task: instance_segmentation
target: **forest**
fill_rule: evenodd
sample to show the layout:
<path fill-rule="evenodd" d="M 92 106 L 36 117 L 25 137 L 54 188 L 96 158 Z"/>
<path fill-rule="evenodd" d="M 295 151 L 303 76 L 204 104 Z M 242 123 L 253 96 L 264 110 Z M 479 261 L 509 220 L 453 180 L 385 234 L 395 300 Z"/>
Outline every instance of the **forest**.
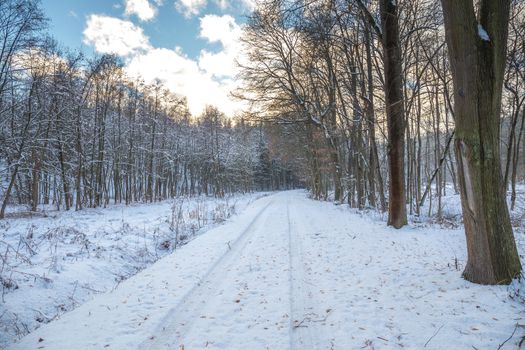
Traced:
<path fill-rule="evenodd" d="M 425 221 L 442 226 L 459 224 L 465 231 L 467 256 L 464 265 L 455 260 L 455 269 L 461 266 L 464 280 L 484 285 L 507 285 L 522 276 L 520 239 L 525 223 L 522 202 L 525 174 L 525 0 L 257 0 L 241 27 L 239 42 L 241 53 L 235 60 L 237 85 L 228 96 L 245 107 L 229 116 L 211 103 L 198 114 L 191 114 L 186 96 L 169 89 L 161 78 L 151 82 L 128 74 L 126 59 L 116 54 L 88 54 L 62 46 L 48 33 L 49 22 L 40 0 L 3 0 L 0 5 L 0 221 L 51 211 L 75 211 L 204 196 L 222 199 L 232 194 L 305 189 L 313 200 L 329 202 L 368 215 L 380 215 L 384 225 L 399 231 Z M 446 197 L 459 196 L 462 216 L 451 218 L 445 208 Z M 293 226 L 287 209 L 289 230 Z"/>
<path fill-rule="evenodd" d="M 297 138 L 292 144 L 309 144 L 303 150 L 306 159 L 305 166 L 309 186 L 315 198 L 327 198 L 332 190 L 335 200 L 359 208 L 370 206 L 385 210 L 393 187 L 405 193 L 408 213 L 420 214 L 421 205 L 431 196 L 435 198 L 436 215 L 440 216 L 440 199 L 450 182 L 458 192 L 457 167 L 453 147 L 455 128 L 452 70 L 447 50 L 441 4 L 434 1 L 406 1 L 390 9 L 387 1 L 381 9 L 362 1 L 311 1 L 304 4 L 285 1 L 266 1 L 251 17 L 242 39 L 248 51 L 248 63 L 242 66 L 241 77 L 245 83 L 244 91 L 239 92 L 254 105 L 253 117 L 257 120 L 276 122 L 284 132 Z M 504 185 L 511 191 L 511 209 L 515 204 L 516 185 L 524 176 L 523 160 L 524 76 L 524 3 L 513 0 L 510 14 L 501 117 L 497 126 L 501 148 L 500 157 Z M 396 150 L 400 171 L 394 187 L 387 167 L 388 146 Z M 398 29 L 382 28 L 376 19 L 381 10 L 381 22 L 385 27 L 388 16 L 397 16 Z M 385 106 L 399 103 L 390 118 Z M 391 118 L 396 121 L 395 132 L 386 125 Z M 298 152 L 302 150 L 289 146 L 282 149 Z M 385 50 L 393 50 L 392 57 L 386 57 Z M 386 38 L 390 32 L 394 38 Z"/>
<path fill-rule="evenodd" d="M 261 1 L 244 28 L 241 39 L 246 56 L 239 59 L 241 87 L 231 95 L 248 102 L 249 108 L 235 116 L 227 116 L 211 105 L 196 117 L 189 114 L 185 98 L 164 88 L 161 80 L 152 85 L 127 77 L 123 63 L 114 55 L 91 57 L 62 48 L 46 34 L 47 19 L 36 1 L 4 1 L 0 10 L 3 43 L 0 55 L 0 103 L 1 219 L 9 203 L 29 206 L 34 212 L 40 203 L 67 210 L 118 203 L 149 202 L 181 195 L 202 193 L 220 196 L 227 192 L 292 188 L 307 185 L 315 199 L 329 199 L 358 208 L 390 209 L 389 224 L 399 227 L 406 224 L 406 214 L 419 216 L 425 201 L 432 201 L 428 214 L 441 217 L 441 199 L 447 190 L 459 193 L 458 166 L 454 153 L 455 128 L 453 75 L 447 49 L 441 4 L 434 1 L 379 2 L 353 1 Z M 503 82 L 501 113 L 492 124 L 479 125 L 483 132 L 497 132 L 494 151 L 502 173 L 502 185 L 510 191 L 510 209 L 515 208 L 516 184 L 524 179 L 525 57 L 525 3 L 512 0 L 508 15 L 508 36 L 504 71 L 499 78 Z M 482 42 L 484 29 L 478 24 Z"/>
<path fill-rule="evenodd" d="M 154 86 L 126 77 L 122 63 L 114 54 L 88 58 L 80 53 L 62 51 L 54 41 L 44 35 L 46 20 L 36 1 L 8 1 L 1 4 L 3 48 L 1 53 L 0 96 L 1 131 L 0 138 L 1 205 L 0 218 L 4 217 L 8 203 L 27 205 L 35 212 L 40 204 L 66 210 L 99 207 L 114 203 L 151 202 L 182 195 L 206 194 L 220 197 L 231 192 L 290 188 L 300 184 L 289 166 L 281 160 L 277 150 L 271 153 L 265 132 L 260 124 L 227 117 L 215 107 L 209 105 L 198 117 L 190 114 L 184 97 L 168 91 L 159 80 Z"/>
<path fill-rule="evenodd" d="M 441 199 L 448 189 L 461 194 L 470 261 L 464 272 L 464 278 L 481 283 L 508 282 L 521 272 L 506 201 L 508 188 L 510 192 L 510 208 L 514 209 L 516 198 L 516 183 L 524 178 L 524 161 L 520 155 L 525 121 L 524 86 L 524 1 L 394 1 L 263 1 L 250 18 L 242 38 L 248 57 L 241 65 L 240 77 L 244 84 L 239 94 L 251 102 L 253 119 L 273 122 L 294 138 L 291 144 L 308 146 L 301 149 L 305 159 L 303 170 L 314 198 L 328 198 L 360 209 L 371 207 L 388 212 L 387 224 L 399 229 L 407 224 L 407 214 L 419 216 L 425 201 L 434 201 L 428 208 L 429 214 L 442 218 Z M 282 149 L 302 152 L 292 146 Z"/>

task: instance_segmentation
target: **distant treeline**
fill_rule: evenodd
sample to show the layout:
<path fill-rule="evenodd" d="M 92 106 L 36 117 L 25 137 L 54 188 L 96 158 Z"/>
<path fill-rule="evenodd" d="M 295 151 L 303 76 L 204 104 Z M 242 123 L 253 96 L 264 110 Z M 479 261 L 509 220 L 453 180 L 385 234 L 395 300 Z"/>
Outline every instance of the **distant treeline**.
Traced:
<path fill-rule="evenodd" d="M 4 217 L 7 204 L 26 204 L 36 211 L 39 204 L 52 205 L 59 209 L 105 206 L 110 203 L 128 203 L 140 201 L 156 201 L 180 195 L 207 195 L 222 196 L 229 192 L 291 188 L 299 183 L 291 169 L 280 161 L 278 155 L 272 153 L 265 130 L 261 125 L 228 118 L 215 107 L 208 106 L 198 118 L 190 115 L 185 98 L 165 90 L 160 82 L 150 85 L 127 77 L 117 57 L 107 55 L 88 59 L 79 54 L 63 54 L 52 41 L 45 38 L 45 19 L 36 1 L 10 1 L 0 4 L 0 46 L 4 47 L 0 55 L 0 218 Z"/>

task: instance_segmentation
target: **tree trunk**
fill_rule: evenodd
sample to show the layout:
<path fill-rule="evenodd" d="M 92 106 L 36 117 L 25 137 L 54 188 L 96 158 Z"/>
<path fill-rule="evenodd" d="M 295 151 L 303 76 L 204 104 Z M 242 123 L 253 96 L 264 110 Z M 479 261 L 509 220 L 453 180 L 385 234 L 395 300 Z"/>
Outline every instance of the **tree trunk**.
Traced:
<path fill-rule="evenodd" d="M 500 165 L 499 137 L 502 87 L 505 62 L 507 30 L 510 8 L 510 0 L 483 0 L 479 2 L 479 19 L 477 19 L 472 1 L 442 0 L 446 32 L 454 84 L 456 135 L 455 145 L 458 164 L 458 174 L 468 252 L 468 261 L 463 274 L 464 278 L 474 283 L 487 284 L 497 284 L 510 283 L 513 278 L 519 275 L 521 267 L 515 243 L 506 202 L 504 185 Z"/>
<path fill-rule="evenodd" d="M 397 2 L 389 0 L 380 0 L 380 8 L 382 28 L 383 51 L 385 70 L 385 84 L 386 110 L 388 129 L 388 156 L 390 181 L 389 182 L 389 211 L 388 224 L 396 228 L 400 228 L 407 224 L 404 164 L 404 154 L 405 142 L 404 138 L 405 128 L 405 114 L 403 96 L 401 53 L 399 37 L 398 15 Z"/>
<path fill-rule="evenodd" d="M 512 174 L 511 179 L 511 210 L 514 210 L 515 206 L 516 198 L 516 184 L 519 159 L 520 149 L 520 143 L 524 132 L 525 126 L 525 106 L 522 113 L 521 126 L 517 138 L 515 141 L 513 156 Z"/>
<path fill-rule="evenodd" d="M 31 211 L 35 212 L 37 209 L 39 197 L 39 184 L 40 178 L 41 162 L 37 154 L 36 150 L 32 150 L 31 155 L 32 153 L 33 168 L 31 172 L 32 173 L 31 180 Z"/>

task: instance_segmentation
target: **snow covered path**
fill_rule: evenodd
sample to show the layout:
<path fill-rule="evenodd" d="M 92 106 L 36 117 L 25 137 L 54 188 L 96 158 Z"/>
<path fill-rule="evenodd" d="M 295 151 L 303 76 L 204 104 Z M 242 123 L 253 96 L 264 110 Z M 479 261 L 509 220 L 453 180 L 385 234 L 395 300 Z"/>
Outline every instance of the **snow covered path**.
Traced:
<path fill-rule="evenodd" d="M 100 296 L 22 339 L 13 349 L 194 349 L 415 349 L 495 349 L 508 338 L 523 315 L 523 306 L 509 298 L 509 290 L 506 286 L 489 287 L 470 284 L 460 278 L 465 256 L 465 243 L 462 230 L 447 230 L 424 227 L 411 227 L 401 230 L 386 228 L 383 223 L 350 212 L 347 207 L 307 200 L 303 191 L 292 191 L 265 197 L 251 204 L 247 210 L 224 225 L 211 230 L 122 284 L 115 291 Z M 520 334 L 518 330 L 502 349 L 513 349 Z"/>

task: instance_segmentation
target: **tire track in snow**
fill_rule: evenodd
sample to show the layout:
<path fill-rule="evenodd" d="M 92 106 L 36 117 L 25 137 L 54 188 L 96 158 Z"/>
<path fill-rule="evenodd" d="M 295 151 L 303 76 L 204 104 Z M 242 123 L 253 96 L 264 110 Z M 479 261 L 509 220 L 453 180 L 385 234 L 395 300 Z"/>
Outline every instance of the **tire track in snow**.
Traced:
<path fill-rule="evenodd" d="M 293 334 L 294 330 L 294 315 L 293 298 L 294 292 L 293 269 L 292 246 L 291 230 L 290 211 L 290 201 L 288 200 L 286 204 L 287 224 L 288 251 L 289 259 L 289 303 L 290 311 L 289 334 L 289 349 L 293 350 L 295 341 Z"/>
<path fill-rule="evenodd" d="M 322 335 L 321 329 L 315 324 L 320 316 L 315 313 L 314 305 L 317 305 L 316 301 L 312 292 L 305 269 L 306 259 L 300 234 L 304 235 L 307 234 L 307 230 L 302 228 L 298 221 L 292 221 L 290 213 L 290 209 L 287 205 L 290 264 L 290 304 L 291 308 L 290 323 L 290 350 L 316 349 L 320 350 L 325 348 L 330 349 L 322 342 L 327 338 Z"/>
<path fill-rule="evenodd" d="M 199 283 L 189 290 L 176 306 L 172 308 L 160 323 L 159 328 L 155 335 L 142 343 L 138 349 L 178 349 L 182 344 L 182 340 L 185 334 L 190 330 L 195 319 L 206 305 L 206 300 L 210 299 L 217 286 L 224 282 L 224 274 L 219 272 L 227 270 L 229 265 L 236 261 L 243 251 L 252 241 L 250 239 L 257 230 L 255 228 L 260 219 L 267 210 L 274 202 L 273 200 L 262 208 L 248 225 L 233 243 L 229 245 L 230 249 L 226 250 L 224 254 L 216 261 L 204 275 Z"/>

